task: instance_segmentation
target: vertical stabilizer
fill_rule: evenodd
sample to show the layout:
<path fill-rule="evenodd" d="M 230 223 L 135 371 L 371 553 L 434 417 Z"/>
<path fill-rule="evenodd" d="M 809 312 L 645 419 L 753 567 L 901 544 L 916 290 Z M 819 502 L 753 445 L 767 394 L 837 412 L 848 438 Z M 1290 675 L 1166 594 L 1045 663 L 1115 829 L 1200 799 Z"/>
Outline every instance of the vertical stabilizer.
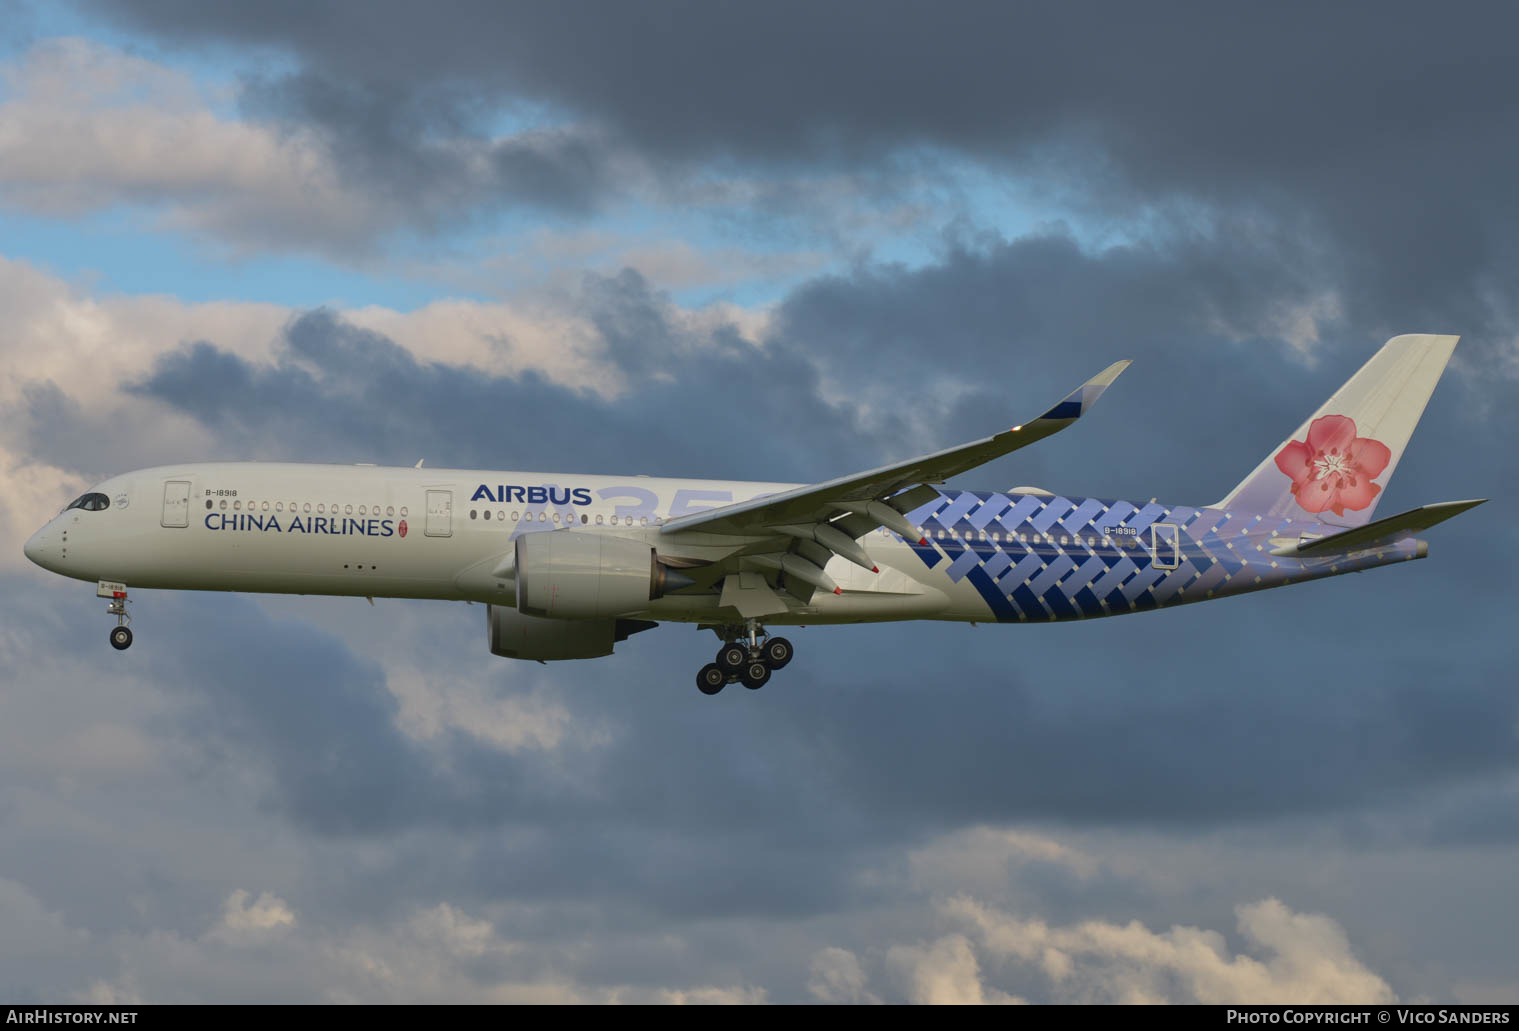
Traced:
<path fill-rule="evenodd" d="M 1236 508 L 1284 518 L 1312 518 L 1337 527 L 1358 527 L 1370 520 L 1459 337 L 1419 334 L 1393 337 L 1288 439 L 1276 448 L 1214 508 Z"/>

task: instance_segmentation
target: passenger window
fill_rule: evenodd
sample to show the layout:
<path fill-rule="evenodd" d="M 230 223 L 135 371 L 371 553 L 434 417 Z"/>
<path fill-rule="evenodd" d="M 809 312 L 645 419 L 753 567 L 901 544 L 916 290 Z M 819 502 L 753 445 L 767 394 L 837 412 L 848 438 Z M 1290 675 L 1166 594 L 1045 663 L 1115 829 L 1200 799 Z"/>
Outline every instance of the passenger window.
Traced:
<path fill-rule="evenodd" d="M 648 517 L 641 517 L 640 522 L 641 526 L 647 527 L 648 523 Z"/>
<path fill-rule="evenodd" d="M 311 511 L 311 503 L 305 503 L 304 508 L 304 512 L 309 514 Z"/>
<path fill-rule="evenodd" d="M 514 509 L 511 514 L 512 521 L 518 521 L 519 513 Z"/>
<path fill-rule="evenodd" d="M 325 514 L 325 505 L 320 502 L 317 506 L 317 512 L 320 514 Z"/>
<path fill-rule="evenodd" d="M 470 518 L 473 520 L 478 518 L 478 512 L 474 509 L 470 509 Z"/>
<path fill-rule="evenodd" d="M 596 525 L 603 525 L 603 516 L 598 514 L 596 518 Z"/>
<path fill-rule="evenodd" d="M 350 504 L 345 507 L 345 514 L 349 515 L 353 514 L 353 506 Z M 336 511 L 336 506 L 334 506 L 334 510 Z"/>

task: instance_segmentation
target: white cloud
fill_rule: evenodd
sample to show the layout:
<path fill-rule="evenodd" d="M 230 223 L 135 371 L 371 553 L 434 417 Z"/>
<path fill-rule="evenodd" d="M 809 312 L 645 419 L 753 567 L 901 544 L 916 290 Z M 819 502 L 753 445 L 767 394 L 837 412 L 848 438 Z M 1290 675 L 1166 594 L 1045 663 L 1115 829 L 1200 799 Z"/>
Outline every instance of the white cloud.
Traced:
<path fill-rule="evenodd" d="M 592 131 L 574 125 L 489 138 L 460 135 L 433 140 L 428 155 L 439 172 L 434 181 L 400 192 L 383 183 L 368 184 L 341 161 L 328 141 L 312 127 L 247 122 L 225 114 L 235 98 L 227 88 L 206 86 L 182 72 L 99 42 L 81 38 L 51 38 L 0 66 L 0 201 L 36 213 L 65 217 L 121 207 L 151 211 L 164 228 L 185 232 L 234 254 L 266 249 L 312 249 L 348 258 L 367 257 L 391 231 L 406 228 L 428 229 L 523 185 L 502 174 L 498 159 L 505 152 L 554 164 L 564 154 L 590 153 L 613 181 L 628 187 L 648 175 L 631 155 L 611 153 Z"/>
<path fill-rule="evenodd" d="M 98 1005 L 202 1001 L 322 999 L 330 1002 L 754 1004 L 766 1001 L 765 989 L 750 985 L 696 984 L 660 987 L 587 982 L 555 970 L 545 951 L 502 936 L 491 921 L 446 902 L 414 909 L 391 922 L 304 927 L 286 901 L 266 891 L 255 900 L 247 890 L 232 891 L 210 929 L 196 940 L 164 929 L 91 936 L 45 908 L 19 882 L 0 880 L 0 995 L 42 995 Z M 590 943 L 574 942 L 561 953 L 568 958 Z"/>
<path fill-rule="evenodd" d="M 767 994 L 764 989 L 756 987 L 705 987 L 685 990 L 661 989 L 654 992 L 620 992 L 614 994 L 606 1000 L 627 1003 L 655 1003 L 677 1005 L 758 1005 L 766 1002 Z"/>
<path fill-rule="evenodd" d="M 1297 360 L 1310 368 L 1315 366 L 1320 355 L 1321 337 L 1325 330 L 1344 320 L 1344 307 L 1340 294 L 1327 290 L 1318 293 L 1277 300 L 1264 310 L 1256 322 L 1240 323 L 1236 317 L 1217 312 L 1207 328 L 1238 343 L 1258 338 L 1275 338 L 1283 341 Z"/>
<path fill-rule="evenodd" d="M 1057 996 L 1074 1001 L 1275 1004 L 1379 1003 L 1397 1001 L 1388 984 L 1355 958 L 1343 929 L 1328 916 L 1295 913 L 1275 898 L 1236 907 L 1239 934 L 1261 957 L 1229 953 L 1223 934 L 1195 927 L 1176 926 L 1165 932 L 1153 932 L 1136 921 L 1121 924 L 1092 919 L 1063 927 L 1007 914 L 964 895 L 945 902 L 940 910 L 948 919 L 969 929 L 989 957 L 1036 967 L 1052 982 Z"/>
<path fill-rule="evenodd" d="M 79 474 L 30 459 L 8 450 L 0 439 L 0 571 L 28 568 L 29 564 L 21 551 L 22 543 L 84 489 L 87 481 Z"/>
<path fill-rule="evenodd" d="M 234 302 L 191 304 L 163 295 L 96 297 L 24 262 L 0 257 L 0 306 L 6 311 L 6 332 L 0 335 L 0 406 L 17 403 L 25 385 L 52 382 L 65 389 L 69 396 L 88 408 L 119 398 L 119 386 L 144 375 L 156 357 L 196 340 L 211 340 L 251 361 L 269 362 L 281 327 L 289 320 L 292 310 L 275 305 Z"/>
<path fill-rule="evenodd" d="M 463 732 L 508 753 L 532 749 L 549 751 L 561 745 L 570 730 L 573 717 L 564 703 L 534 694 L 502 695 L 487 683 L 448 676 L 435 676 L 414 668 L 388 666 L 387 685 L 401 705 L 397 725 L 417 740 L 431 740 L 446 732 Z M 603 743 L 608 736 L 580 728 L 577 737 L 584 743 Z"/>
<path fill-rule="evenodd" d="M 680 238 L 660 238 L 596 229 L 557 230 L 544 228 L 514 236 L 495 237 L 480 244 L 479 255 L 464 259 L 434 259 L 401 263 L 407 275 L 471 295 L 499 296 L 548 290 L 573 291 L 587 271 L 609 276 L 631 267 L 659 289 L 673 291 L 706 288 L 728 290 L 743 284 L 782 282 L 822 270 L 828 265 L 827 255 L 815 250 L 756 251 L 737 247 L 698 247 Z"/>
<path fill-rule="evenodd" d="M 841 1004 L 880 1003 L 880 999 L 866 989 L 867 976 L 856 954 L 846 949 L 835 947 L 829 947 L 816 952 L 809 966 L 808 992 L 821 1002 Z"/>
<path fill-rule="evenodd" d="M 204 92 L 187 76 L 128 53 L 80 38 L 61 38 L 42 41 L 17 60 L 0 67 L 7 94 L 0 115 L 0 196 L 31 211 L 65 216 L 135 203 L 161 207 L 169 224 L 213 234 L 225 245 L 237 240 L 258 246 L 280 240 L 353 247 L 375 236 L 377 211 L 344 182 L 324 148 L 307 132 L 282 132 L 218 117 Z"/>
<path fill-rule="evenodd" d="M 165 295 L 110 295 L 98 297 L 26 263 L 0 257 L 0 307 L 7 312 L 6 332 L 0 336 L 0 407 L 21 403 L 25 386 L 52 382 L 86 408 L 126 404 L 119 387 L 144 376 L 158 358 L 202 339 L 257 365 L 275 361 L 282 330 L 300 311 L 280 305 L 221 301 L 190 303 Z M 502 302 L 443 299 L 407 312 L 373 305 L 336 311 L 347 322 L 387 336 L 418 359 L 506 377 L 532 372 L 569 389 L 614 397 L 626 387 L 621 373 L 605 352 L 602 338 L 575 295 L 556 295 Z M 734 325 L 757 346 L 768 326 L 767 313 L 720 302 L 697 310 L 670 305 L 664 314 L 694 340 L 720 325 Z M 161 431 L 176 438 L 191 426 L 177 423 Z"/>
<path fill-rule="evenodd" d="M 620 393 L 624 386 L 616 368 L 606 360 L 596 328 L 570 304 L 552 304 L 526 298 L 509 303 L 444 299 L 407 312 L 372 305 L 340 312 L 341 316 L 356 326 L 386 335 L 421 359 L 502 375 L 519 375 L 530 370 L 561 386 L 606 397 Z"/>
<path fill-rule="evenodd" d="M 894 946 L 887 953 L 887 963 L 896 969 L 905 982 L 907 998 L 913 1003 L 935 1005 L 979 1005 L 987 1003 L 1019 1003 L 1023 1000 L 986 986 L 982 980 L 980 966 L 970 942 L 964 935 L 953 934 L 944 937 L 927 946 Z"/>
<path fill-rule="evenodd" d="M 271 933 L 297 926 L 297 919 L 293 911 L 285 901 L 267 891 L 261 893 L 257 899 L 250 902 L 250 893 L 244 889 L 236 889 L 226 898 L 219 923 L 208 933 L 208 937 L 231 944 L 266 940 Z"/>
<path fill-rule="evenodd" d="M 1080 878 L 1088 878 L 1096 874 L 1100 865 L 1095 858 L 1045 835 L 1025 830 L 980 826 L 944 835 L 910 852 L 908 859 L 914 882 L 927 890 L 967 891 L 983 895 L 996 894 L 1020 868 L 1032 863 L 1053 866 Z"/>
<path fill-rule="evenodd" d="M 765 990 L 751 986 L 694 985 L 683 987 L 646 987 L 586 983 L 553 968 L 552 954 L 500 935 L 495 923 L 446 902 L 418 910 L 389 926 L 367 925 L 293 944 L 320 978 L 328 1001 L 361 1002 L 592 1003 L 757 1003 L 765 1000 Z M 585 946 L 577 942 L 563 952 L 567 957 Z"/>

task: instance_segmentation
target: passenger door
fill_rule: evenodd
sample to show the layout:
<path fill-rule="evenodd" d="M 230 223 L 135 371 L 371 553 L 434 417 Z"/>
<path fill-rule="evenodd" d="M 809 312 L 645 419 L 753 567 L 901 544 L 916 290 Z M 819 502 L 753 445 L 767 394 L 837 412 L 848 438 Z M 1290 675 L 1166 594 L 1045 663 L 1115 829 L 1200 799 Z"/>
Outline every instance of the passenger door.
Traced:
<path fill-rule="evenodd" d="M 1161 569 L 1175 569 L 1179 566 L 1180 554 L 1179 527 L 1175 524 L 1157 523 L 1151 526 L 1151 542 L 1154 565 Z"/>
<path fill-rule="evenodd" d="M 161 525 L 170 528 L 183 528 L 188 526 L 189 501 L 191 486 L 189 481 L 167 481 L 165 484 Z"/>
<path fill-rule="evenodd" d="M 425 535 L 432 537 L 451 537 L 452 492 L 447 490 L 428 490 L 426 494 L 426 506 Z"/>

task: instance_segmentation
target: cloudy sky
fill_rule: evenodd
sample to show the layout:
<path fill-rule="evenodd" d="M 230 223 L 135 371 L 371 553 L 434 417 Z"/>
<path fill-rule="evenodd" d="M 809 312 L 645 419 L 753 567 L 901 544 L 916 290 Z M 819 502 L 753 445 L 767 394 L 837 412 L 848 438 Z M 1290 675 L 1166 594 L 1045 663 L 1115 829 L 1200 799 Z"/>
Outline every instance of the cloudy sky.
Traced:
<path fill-rule="evenodd" d="M 189 0 L 0 1 L 0 999 L 104 1001 L 1511 1001 L 1519 1000 L 1519 708 L 1513 632 L 1519 420 L 1519 20 L 1500 5 L 668 3 L 206 4 Z M 1483 495 L 1495 502 L 1433 532 L 1429 562 L 1177 611 L 1073 626 L 813 628 L 794 634 L 799 659 L 762 692 L 699 696 L 692 675 L 716 647 L 710 633 L 667 626 L 588 664 L 517 664 L 488 655 L 482 610 L 456 604 L 139 593 L 132 651 L 113 653 L 94 592 L 25 563 L 23 539 L 91 481 L 136 467 L 194 459 L 276 459 L 813 480 L 952 444 L 1025 418 L 1117 358 L 1137 362 L 1078 429 L 968 475 L 963 484 L 1204 502 L 1221 496 L 1391 334 L 1456 332 L 1464 337 L 1390 488 L 1389 510 Z"/>

